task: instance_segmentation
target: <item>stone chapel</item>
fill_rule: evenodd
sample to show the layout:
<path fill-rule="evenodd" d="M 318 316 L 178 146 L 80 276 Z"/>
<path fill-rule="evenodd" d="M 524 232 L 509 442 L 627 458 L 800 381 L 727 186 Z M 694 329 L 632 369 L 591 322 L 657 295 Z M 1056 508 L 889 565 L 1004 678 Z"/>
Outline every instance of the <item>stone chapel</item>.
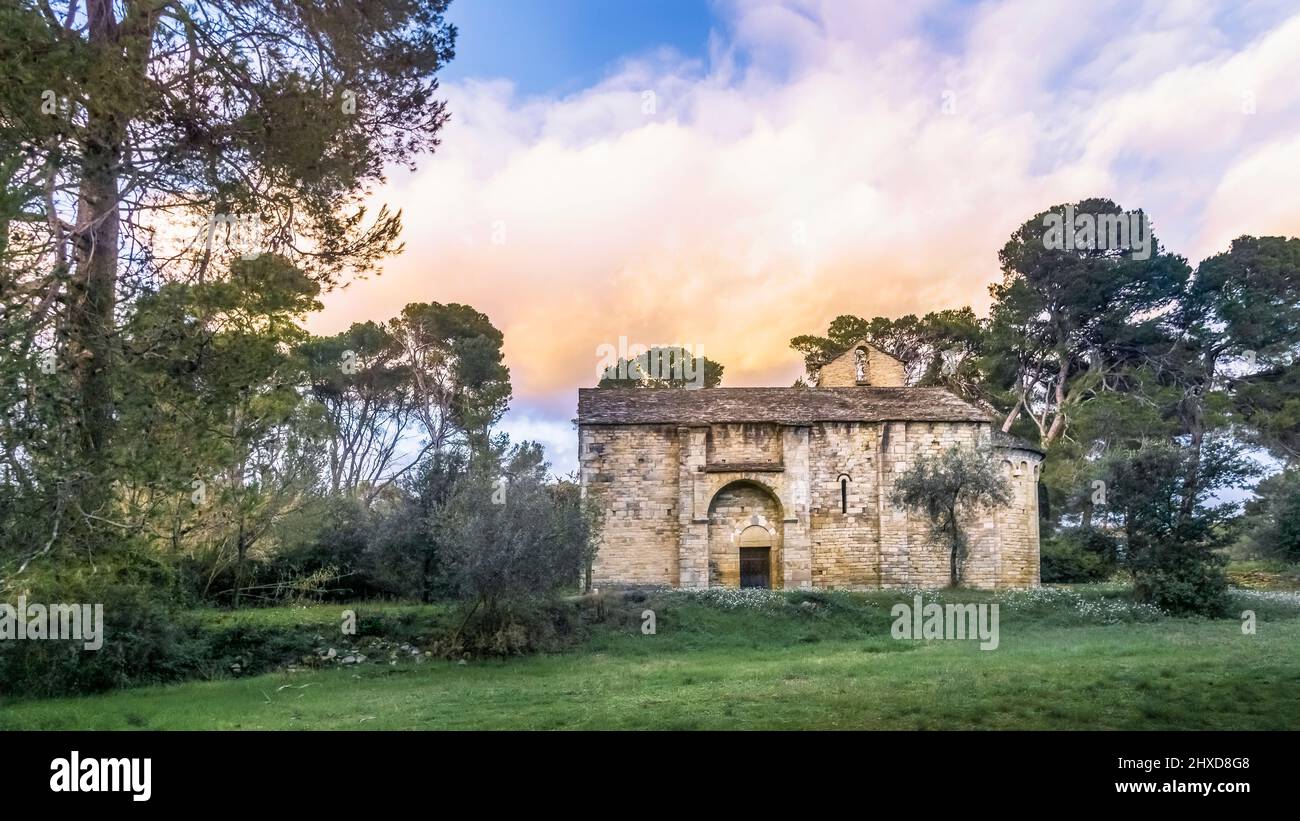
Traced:
<path fill-rule="evenodd" d="M 808 373 L 809 388 L 579 389 L 577 418 L 581 485 L 603 510 L 603 526 L 591 577 L 595 586 L 637 586 L 809 588 L 934 588 L 948 585 L 947 549 L 933 543 L 925 517 L 892 505 L 894 479 L 920 455 L 935 454 L 953 445 L 992 447 L 1014 490 L 1011 503 L 971 514 L 965 527 L 970 543 L 962 583 L 977 588 L 1035 587 L 1039 582 L 1038 479 L 1043 453 L 1030 444 L 1001 434 L 991 414 L 942 388 L 905 387 L 904 363 L 864 342 Z"/>

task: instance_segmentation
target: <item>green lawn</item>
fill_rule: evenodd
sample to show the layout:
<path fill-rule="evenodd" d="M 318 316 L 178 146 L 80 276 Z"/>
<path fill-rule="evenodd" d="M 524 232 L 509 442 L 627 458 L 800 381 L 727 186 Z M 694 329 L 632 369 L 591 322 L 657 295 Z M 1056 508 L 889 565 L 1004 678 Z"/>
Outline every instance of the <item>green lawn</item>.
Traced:
<path fill-rule="evenodd" d="M 275 674 L 130 690 L 92 697 L 0 703 L 0 729 L 506 729 L 785 729 L 818 728 L 1300 729 L 1300 597 L 1293 593 L 1239 593 L 1238 604 L 1259 614 L 1257 634 L 1243 635 L 1240 621 L 1159 618 L 1126 602 L 1115 588 L 1097 588 L 1014 594 L 952 594 L 950 601 L 1000 601 L 1000 648 L 984 652 L 972 641 L 894 641 L 889 634 L 891 603 L 911 600 L 912 593 L 834 594 L 811 597 L 662 594 L 617 606 L 574 653 L 499 661 L 370 663 L 320 671 Z M 341 608 L 314 608 L 295 616 L 283 610 L 210 617 L 332 624 Z M 643 635 L 639 628 L 643 608 L 656 610 L 657 635 Z"/>

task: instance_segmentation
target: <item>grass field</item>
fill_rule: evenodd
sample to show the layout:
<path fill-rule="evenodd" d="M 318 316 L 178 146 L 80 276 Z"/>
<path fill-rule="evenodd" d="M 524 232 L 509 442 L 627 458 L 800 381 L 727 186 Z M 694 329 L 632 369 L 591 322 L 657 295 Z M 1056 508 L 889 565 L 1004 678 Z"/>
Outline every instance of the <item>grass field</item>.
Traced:
<path fill-rule="evenodd" d="M 129 690 L 91 697 L 0 703 L 1 729 L 800 729 L 804 728 L 985 729 L 1300 729 L 1300 594 L 1240 590 L 1236 604 L 1258 613 L 1257 633 L 1244 636 L 1240 620 L 1169 619 L 1127 602 L 1119 588 L 1094 587 L 999 594 L 925 594 L 925 601 L 999 602 L 1001 614 L 999 649 L 981 652 L 976 641 L 907 641 L 890 638 L 891 604 L 912 601 L 913 593 L 832 594 L 662 593 L 614 607 L 573 652 L 497 661 L 397 661 Z M 342 607 L 204 614 L 218 623 L 237 619 L 266 624 L 337 623 Z M 656 634 L 641 633 L 641 612 L 655 610 Z"/>

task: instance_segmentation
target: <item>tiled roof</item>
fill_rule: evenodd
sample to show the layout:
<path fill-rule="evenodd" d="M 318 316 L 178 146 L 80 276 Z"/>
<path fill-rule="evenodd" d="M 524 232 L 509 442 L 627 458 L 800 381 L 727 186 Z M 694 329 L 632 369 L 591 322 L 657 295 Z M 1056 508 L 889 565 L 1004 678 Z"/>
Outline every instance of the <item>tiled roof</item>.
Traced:
<path fill-rule="evenodd" d="M 892 387 L 792 388 L 629 388 L 579 389 L 578 423 L 590 425 L 619 424 L 653 424 L 762 423 L 805 424 L 821 421 L 991 421 L 989 414 L 942 388 Z"/>

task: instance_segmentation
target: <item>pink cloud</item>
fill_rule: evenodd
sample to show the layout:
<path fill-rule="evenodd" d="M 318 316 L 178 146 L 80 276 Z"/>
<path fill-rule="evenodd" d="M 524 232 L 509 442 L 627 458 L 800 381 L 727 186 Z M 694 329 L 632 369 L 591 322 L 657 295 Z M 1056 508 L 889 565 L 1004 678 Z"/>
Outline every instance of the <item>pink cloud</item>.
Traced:
<path fill-rule="evenodd" d="M 597 345 L 626 336 L 638 342 L 698 344 L 727 367 L 726 384 L 788 384 L 801 370 L 788 338 L 822 331 L 836 314 L 891 315 L 965 305 L 986 308 L 988 284 L 998 277 L 996 251 L 1022 219 L 1060 200 L 1103 194 L 1153 214 L 1164 242 L 1193 257 L 1215 251 L 1239 233 L 1300 233 L 1300 213 L 1293 207 L 1300 131 L 1300 14 L 1236 46 L 1211 26 L 1212 3 L 1101 3 L 1085 16 L 1034 0 L 993 4 L 970 11 L 957 47 L 939 48 L 927 37 L 926 15 L 946 13 L 942 5 L 735 1 L 720 6 L 731 16 L 731 40 L 715 36 L 708 66 L 663 53 L 625 63 L 602 84 L 568 97 L 518 99 L 506 81 L 475 81 L 446 86 L 453 117 L 437 155 L 375 196 L 404 210 L 406 253 L 386 264 L 384 276 L 327 296 L 316 330 L 336 330 L 355 320 L 388 318 L 412 301 L 466 302 L 487 313 L 504 333 L 517 401 L 567 408 L 576 388 L 593 384 Z M 1256 93 L 1256 114 L 1239 109 L 1245 88 Z M 736 69 L 742 51 L 752 59 L 746 72 Z"/>

